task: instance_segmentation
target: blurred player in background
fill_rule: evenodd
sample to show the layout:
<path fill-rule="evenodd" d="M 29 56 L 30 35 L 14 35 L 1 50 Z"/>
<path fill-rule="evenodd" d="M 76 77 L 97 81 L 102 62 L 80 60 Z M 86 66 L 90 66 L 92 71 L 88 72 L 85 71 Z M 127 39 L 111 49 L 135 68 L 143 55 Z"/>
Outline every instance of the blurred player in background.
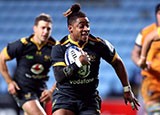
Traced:
<path fill-rule="evenodd" d="M 54 85 L 52 89 L 53 90 L 47 90 L 47 86 L 46 83 L 49 77 L 48 74 L 51 64 L 50 58 L 52 46 L 56 45 L 56 41 L 49 35 L 51 35 L 52 27 L 52 21 L 51 17 L 47 14 L 43 13 L 36 17 L 34 27 L 33 25 L 34 34 L 30 35 L 29 37 L 25 37 L 18 40 L 14 42 L 10 43 L 1 51 L 0 56 L 0 71 L 1 73 L 8 85 L 8 92 L 13 96 L 17 103 L 20 108 L 21 106 L 23 110 L 25 115 L 44 115 L 46 114 L 43 108 L 40 103 L 40 102 L 44 102 L 44 103 L 52 99 L 52 93 L 54 89 Z M 17 67 L 13 78 L 10 76 L 6 62 L 13 59 L 16 58 L 17 63 Z"/>
<path fill-rule="evenodd" d="M 159 52 L 160 45 L 159 48 L 155 49 L 156 51 L 156 59 L 154 59 L 149 62 L 147 62 L 147 55 L 150 49 L 154 47 L 152 46 L 157 43 L 155 42 L 159 42 L 160 38 L 160 26 L 159 28 L 150 33 L 146 38 L 143 45 L 141 53 L 140 60 L 138 62 L 138 66 L 145 70 L 146 71 L 153 72 L 158 75 L 154 76 L 151 76 L 147 78 L 145 78 L 146 82 L 145 84 L 144 82 L 144 87 L 148 88 L 147 89 L 147 92 L 144 92 L 144 96 L 146 96 L 145 99 L 147 101 L 146 106 L 148 107 L 147 110 L 148 114 L 151 115 L 160 115 L 160 72 L 155 70 L 154 69 L 154 62 L 152 61 L 156 61 L 156 63 L 159 63 L 160 59 L 160 50 Z M 147 95 L 147 93 L 150 93 L 150 95 Z"/>
<path fill-rule="evenodd" d="M 146 58 L 146 59 L 148 63 L 153 63 L 150 65 L 152 65 L 151 69 L 147 70 L 142 70 L 141 75 L 142 73 L 143 78 L 141 86 L 141 94 L 143 98 L 145 106 L 147 113 L 152 113 L 152 111 L 157 111 L 157 106 L 160 110 L 160 100 L 159 98 L 160 92 L 157 92 L 156 89 L 152 88 L 155 87 L 157 85 L 155 80 L 156 80 L 160 79 L 160 51 L 159 53 L 160 45 L 160 41 L 156 41 L 158 42 L 154 42 L 149 50 L 148 54 Z M 142 48 L 143 45 L 145 40 L 149 38 L 145 36 L 148 36 L 151 32 L 156 31 L 157 28 L 160 27 L 160 5 L 159 3 L 156 7 L 155 14 L 156 12 L 156 23 L 154 23 L 148 26 L 141 31 L 142 32 L 138 34 L 135 45 L 132 52 L 132 56 L 131 57 L 134 63 L 138 66 L 142 68 L 142 66 L 140 66 L 138 62 L 139 62 L 141 52 Z M 152 83 L 153 85 L 153 86 L 151 85 Z M 158 105 L 157 103 L 158 101 Z M 158 86 L 159 88 L 159 85 Z"/>
<path fill-rule="evenodd" d="M 124 88 L 124 98 L 126 105 L 129 101 L 133 109 L 138 109 L 137 107 L 139 104 L 132 92 L 128 79 L 126 70 L 122 61 L 116 52 L 114 48 L 109 42 L 102 39 L 94 36 L 90 34 L 90 24 L 86 14 L 80 11 L 80 4 L 73 4 L 70 9 L 66 12 L 64 14 L 67 18 L 68 29 L 70 34 L 64 37 L 60 42 L 61 43 L 57 45 L 52 49 L 51 59 L 53 63 L 55 78 L 57 82 L 56 89 L 53 94 L 52 111 L 53 115 L 99 115 L 101 107 L 101 100 L 98 93 L 97 88 L 99 80 L 98 78 L 100 59 L 103 58 L 107 62 L 112 65 L 120 80 Z M 80 55 L 77 61 L 70 65 L 66 65 L 64 56 L 66 49 L 71 46 L 76 46 L 83 49 L 87 53 Z M 84 66 L 90 66 L 89 71 L 84 68 Z M 79 68 L 83 68 L 83 71 L 79 72 Z"/>

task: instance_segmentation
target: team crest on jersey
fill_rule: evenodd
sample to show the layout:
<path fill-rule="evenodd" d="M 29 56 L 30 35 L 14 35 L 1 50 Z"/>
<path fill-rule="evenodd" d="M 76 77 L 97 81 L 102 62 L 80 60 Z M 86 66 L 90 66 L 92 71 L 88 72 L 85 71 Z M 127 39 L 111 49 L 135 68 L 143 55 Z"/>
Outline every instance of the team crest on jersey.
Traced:
<path fill-rule="evenodd" d="M 39 74 L 43 72 L 44 68 L 42 64 L 36 64 L 31 67 L 31 71 L 35 74 Z"/>
<path fill-rule="evenodd" d="M 42 52 L 40 51 L 36 51 L 36 55 L 42 55 Z"/>
<path fill-rule="evenodd" d="M 45 55 L 44 58 L 46 60 L 50 60 L 50 56 Z"/>
<path fill-rule="evenodd" d="M 29 99 L 31 97 L 31 93 L 29 92 L 23 96 L 27 99 Z"/>
<path fill-rule="evenodd" d="M 91 60 L 92 61 L 96 59 L 96 56 L 94 55 L 92 56 L 91 54 L 89 57 Z"/>

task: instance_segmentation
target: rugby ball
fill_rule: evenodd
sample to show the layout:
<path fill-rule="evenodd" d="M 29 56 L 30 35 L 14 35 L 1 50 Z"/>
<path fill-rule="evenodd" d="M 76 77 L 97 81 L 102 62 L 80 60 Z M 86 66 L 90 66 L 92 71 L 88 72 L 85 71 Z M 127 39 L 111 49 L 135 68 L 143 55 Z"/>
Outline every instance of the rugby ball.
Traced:
<path fill-rule="evenodd" d="M 72 46 L 68 48 L 67 49 L 65 53 L 65 61 L 67 65 L 69 65 L 75 62 L 76 62 L 77 59 L 79 59 L 80 55 L 84 54 L 84 51 L 81 49 L 75 46 Z"/>
<path fill-rule="evenodd" d="M 67 49 L 65 53 L 65 61 L 66 65 L 69 65 L 77 61 L 78 61 L 80 56 L 85 53 L 83 50 L 75 46 L 72 46 L 68 48 Z M 89 75 L 90 71 L 90 65 L 85 65 L 81 67 L 80 68 L 78 72 L 77 72 L 81 78 L 87 77 Z"/>

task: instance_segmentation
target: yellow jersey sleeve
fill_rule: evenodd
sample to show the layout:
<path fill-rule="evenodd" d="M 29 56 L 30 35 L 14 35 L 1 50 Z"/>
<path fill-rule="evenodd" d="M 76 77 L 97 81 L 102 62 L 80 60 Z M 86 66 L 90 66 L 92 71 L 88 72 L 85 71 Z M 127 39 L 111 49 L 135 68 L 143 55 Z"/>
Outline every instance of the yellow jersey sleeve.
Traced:
<path fill-rule="evenodd" d="M 9 56 L 7 51 L 7 47 L 6 46 L 3 50 L 5 55 L 7 59 L 7 60 L 11 60 L 10 56 Z"/>

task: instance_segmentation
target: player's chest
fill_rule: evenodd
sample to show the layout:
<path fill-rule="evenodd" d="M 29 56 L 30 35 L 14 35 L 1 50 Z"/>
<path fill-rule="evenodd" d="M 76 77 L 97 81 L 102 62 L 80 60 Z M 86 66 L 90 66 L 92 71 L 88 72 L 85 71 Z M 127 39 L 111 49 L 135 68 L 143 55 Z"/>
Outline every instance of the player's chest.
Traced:
<path fill-rule="evenodd" d="M 83 51 L 87 52 L 87 53 L 89 56 L 91 63 L 96 63 L 100 61 L 100 56 L 98 52 L 98 51 L 93 48 L 88 47 L 90 48 L 86 47 L 82 49 L 84 50 Z"/>
<path fill-rule="evenodd" d="M 22 58 L 23 59 L 25 59 L 27 61 L 38 61 L 42 62 L 45 61 L 43 62 L 50 61 L 51 48 L 47 47 L 44 47 L 40 49 L 36 48 L 38 47 L 33 46 L 31 47 L 25 47 L 23 51 Z"/>

